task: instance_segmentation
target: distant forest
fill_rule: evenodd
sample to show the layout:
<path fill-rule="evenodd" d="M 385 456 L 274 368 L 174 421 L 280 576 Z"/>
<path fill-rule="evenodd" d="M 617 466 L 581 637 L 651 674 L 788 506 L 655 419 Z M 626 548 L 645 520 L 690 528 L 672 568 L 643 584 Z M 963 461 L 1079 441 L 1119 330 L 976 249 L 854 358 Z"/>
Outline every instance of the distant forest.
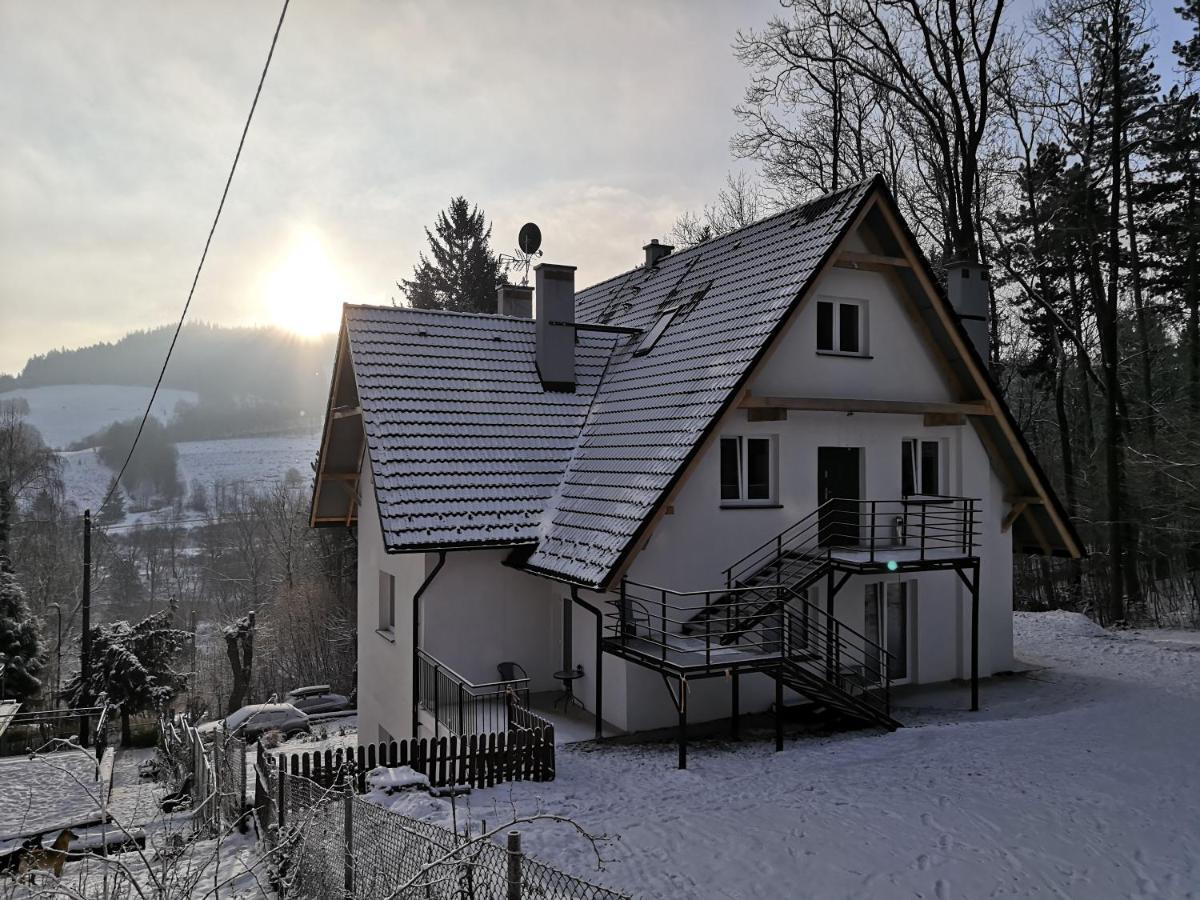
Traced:
<path fill-rule="evenodd" d="M 220 403 L 241 407 L 274 406 L 289 410 L 294 416 L 320 416 L 326 399 L 334 353 L 334 336 L 305 340 L 277 328 L 231 328 L 198 323 L 185 325 L 164 378 L 163 387 L 197 392 L 203 406 Z M 173 325 L 150 330 L 133 332 L 113 343 L 100 343 L 83 348 L 54 350 L 31 357 L 18 377 L 0 376 L 0 390 L 69 384 L 153 385 L 172 337 Z"/>

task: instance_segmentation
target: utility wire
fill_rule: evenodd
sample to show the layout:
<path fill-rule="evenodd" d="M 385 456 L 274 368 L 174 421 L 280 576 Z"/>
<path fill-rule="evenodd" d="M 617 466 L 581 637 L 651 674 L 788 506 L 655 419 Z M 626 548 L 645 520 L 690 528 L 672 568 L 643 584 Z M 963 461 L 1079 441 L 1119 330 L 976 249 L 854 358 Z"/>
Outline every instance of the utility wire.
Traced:
<path fill-rule="evenodd" d="M 185 320 L 229 191 L 266 78 L 290 1 L 284 0 L 281 12 L 268 53 L 225 185 L 179 320 L 144 414 L 142 418 L 129 451 L 116 477 L 110 486 L 97 512 L 103 510 L 115 493 L 132 457 L 150 415 L 173 351 Z"/>

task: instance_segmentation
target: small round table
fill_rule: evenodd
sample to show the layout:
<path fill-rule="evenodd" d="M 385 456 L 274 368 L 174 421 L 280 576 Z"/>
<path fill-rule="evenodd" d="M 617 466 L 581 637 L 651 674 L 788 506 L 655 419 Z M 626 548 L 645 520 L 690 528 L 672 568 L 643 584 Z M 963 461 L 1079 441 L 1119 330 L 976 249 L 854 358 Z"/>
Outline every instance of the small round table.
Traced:
<path fill-rule="evenodd" d="M 573 682 L 577 679 L 582 677 L 584 673 L 581 665 L 577 665 L 574 669 L 566 669 L 555 672 L 554 677 L 563 683 L 563 690 L 552 705 L 556 708 L 560 702 L 563 704 L 564 712 L 572 703 L 584 710 L 584 705 L 573 693 Z"/>

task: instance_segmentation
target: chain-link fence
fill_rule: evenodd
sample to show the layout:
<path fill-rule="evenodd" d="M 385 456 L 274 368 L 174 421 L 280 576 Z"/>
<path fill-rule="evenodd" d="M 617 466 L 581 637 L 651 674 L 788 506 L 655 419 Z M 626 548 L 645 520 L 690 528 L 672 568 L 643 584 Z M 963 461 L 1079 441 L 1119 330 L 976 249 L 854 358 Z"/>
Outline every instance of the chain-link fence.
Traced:
<path fill-rule="evenodd" d="M 231 827 L 243 817 L 247 808 L 248 769 L 246 763 L 246 744 L 243 739 L 217 732 L 206 741 L 195 727 L 185 722 L 175 723 L 164 717 L 159 724 L 162 748 L 169 761 L 180 792 L 191 797 L 193 827 L 199 833 L 214 834 Z"/>
<path fill-rule="evenodd" d="M 272 808 L 264 816 L 274 822 L 278 878 L 283 896 L 310 898 L 399 898 L 403 900 L 510 900 L 514 898 L 557 900 L 622 900 L 626 897 L 522 856 L 518 834 L 510 833 L 508 849 L 486 839 L 471 840 L 442 827 L 386 810 L 356 795 L 348 783 L 329 787 L 273 768 L 266 773 Z"/>

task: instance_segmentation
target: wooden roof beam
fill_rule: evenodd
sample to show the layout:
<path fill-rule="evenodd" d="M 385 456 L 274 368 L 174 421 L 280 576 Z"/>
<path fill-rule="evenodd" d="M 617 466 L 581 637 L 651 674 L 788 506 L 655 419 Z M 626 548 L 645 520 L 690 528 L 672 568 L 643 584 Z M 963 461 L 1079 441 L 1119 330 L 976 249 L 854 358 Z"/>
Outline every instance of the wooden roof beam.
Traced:
<path fill-rule="evenodd" d="M 868 399 L 809 397 L 745 396 L 740 403 L 741 408 L 771 408 L 793 410 L 922 415 L 929 414 L 955 414 L 977 416 L 991 416 L 995 413 L 985 401 L 949 402 L 937 401 L 872 400 Z"/>
<path fill-rule="evenodd" d="M 892 268 L 911 268 L 910 262 L 905 257 L 847 250 L 843 250 L 837 256 L 834 262 L 835 266 L 841 268 L 876 270 L 886 270 Z"/>

